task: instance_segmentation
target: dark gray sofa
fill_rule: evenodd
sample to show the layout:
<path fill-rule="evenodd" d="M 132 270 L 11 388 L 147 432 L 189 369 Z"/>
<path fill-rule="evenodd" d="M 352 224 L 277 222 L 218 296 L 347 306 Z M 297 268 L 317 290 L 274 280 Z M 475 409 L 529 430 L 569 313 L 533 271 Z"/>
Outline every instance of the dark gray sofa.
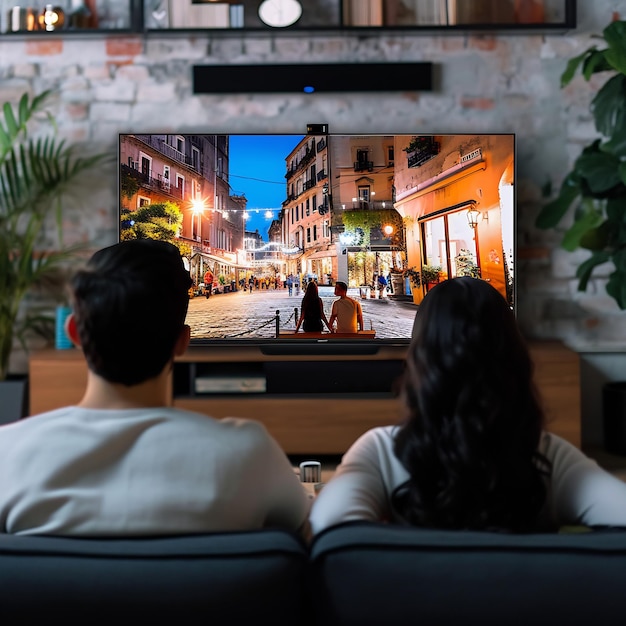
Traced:
<path fill-rule="evenodd" d="M 17 624 L 127 624 L 257 624 L 262 616 L 271 616 L 276 624 L 302 624 L 307 555 L 304 545 L 293 535 L 283 531 L 264 530 L 253 532 L 218 533 L 207 535 L 161 538 L 117 539 L 92 539 L 28 536 L 0 535 L 0 623 L 6 626 Z"/>
<path fill-rule="evenodd" d="M 0 535 L 0 621 L 1 625 L 52 623 L 75 624 L 261 624 L 323 626 L 417 624 L 421 625 L 585 625 L 626 624 L 626 532 L 604 531 L 582 534 L 547 534 L 525 535 L 435 531 L 378 524 L 352 523 L 331 528 L 318 536 L 308 552 L 298 538 L 287 532 L 271 530 L 162 538 L 120 539 L 93 539 Z"/>
<path fill-rule="evenodd" d="M 617 529 L 571 534 L 511 534 L 428 530 L 378 524 L 346 524 L 326 531 L 318 536 L 311 549 L 310 584 L 315 591 L 316 623 L 326 626 L 417 624 L 421 626 L 441 624 L 495 626 L 557 624 L 589 626 L 593 624 L 626 624 L 626 533 Z"/>

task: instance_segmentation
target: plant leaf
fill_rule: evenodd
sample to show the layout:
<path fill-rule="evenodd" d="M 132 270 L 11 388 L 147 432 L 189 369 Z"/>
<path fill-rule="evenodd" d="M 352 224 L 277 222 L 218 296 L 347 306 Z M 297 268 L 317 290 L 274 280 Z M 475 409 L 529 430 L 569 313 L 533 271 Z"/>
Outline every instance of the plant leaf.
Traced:
<path fill-rule="evenodd" d="M 595 252 L 590 258 L 585 261 L 577 268 L 576 277 L 579 278 L 578 291 L 585 291 L 587 287 L 588 281 L 594 268 L 599 265 L 604 263 L 610 260 L 610 254 L 606 251 L 599 252 Z"/>
<path fill-rule="evenodd" d="M 593 196 L 598 197 L 603 197 L 603 194 L 611 190 L 621 182 L 618 170 L 620 163 L 618 158 L 611 154 L 597 150 L 593 152 L 589 151 L 585 152 L 577 159 L 575 167 L 579 175 L 585 182 Z"/>
<path fill-rule="evenodd" d="M 611 70 L 612 67 L 605 58 L 605 50 L 600 51 L 595 51 L 588 55 L 583 64 L 582 71 L 584 78 L 588 81 L 594 73 Z"/>
<path fill-rule="evenodd" d="M 581 193 L 579 178 L 576 172 L 571 172 L 564 180 L 557 198 L 543 206 L 536 219 L 535 225 L 539 228 L 543 229 L 547 229 L 555 227 L 567 212 L 574 201 Z"/>
<path fill-rule="evenodd" d="M 596 210 L 587 210 L 582 215 L 577 218 L 573 224 L 567 231 L 564 236 L 561 244 L 564 249 L 571 252 L 582 246 L 581 240 L 587 235 L 591 241 L 595 237 L 601 236 L 595 232 L 604 220 L 601 212 Z M 589 232 L 594 232 L 594 235 L 588 235 Z"/>
<path fill-rule="evenodd" d="M 561 76 L 561 86 L 562 88 L 569 84 L 573 78 L 579 66 L 584 63 L 587 57 L 594 54 L 597 49 L 595 45 L 581 54 L 569 60 L 565 69 Z"/>
<path fill-rule="evenodd" d="M 615 20 L 603 30 L 603 36 L 609 47 L 605 54 L 606 59 L 614 69 L 622 74 L 626 74 L 626 22 L 622 20 Z"/>
<path fill-rule="evenodd" d="M 597 130 L 605 137 L 612 137 L 614 133 L 617 129 L 626 130 L 626 76 L 618 74 L 607 81 L 600 89 L 592 101 L 591 108 Z"/>

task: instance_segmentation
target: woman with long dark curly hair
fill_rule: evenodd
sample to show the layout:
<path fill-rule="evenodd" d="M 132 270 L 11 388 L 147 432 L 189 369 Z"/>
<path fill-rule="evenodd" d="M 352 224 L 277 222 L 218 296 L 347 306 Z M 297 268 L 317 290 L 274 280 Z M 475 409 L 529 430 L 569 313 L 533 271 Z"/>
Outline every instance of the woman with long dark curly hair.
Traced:
<path fill-rule="evenodd" d="M 317 284 L 312 280 L 308 284 L 301 305 L 301 314 L 297 324 L 295 332 L 297 332 L 302 325 L 304 332 L 322 332 L 324 322 L 330 331 L 330 327 L 324 311 L 322 299 L 319 296 Z"/>
<path fill-rule="evenodd" d="M 430 528 L 488 530 L 520 532 L 552 529 L 565 524 L 606 525 L 626 525 L 626 484 L 599 468 L 596 463 L 563 439 L 544 430 L 544 414 L 533 380 L 533 363 L 511 309 L 499 292 L 484 281 L 465 276 L 441 282 L 426 295 L 417 315 L 399 392 L 405 416 L 402 425 L 376 428 L 364 434 L 345 455 L 334 476 L 316 498 L 311 515 L 313 532 L 346 520 L 388 521 Z"/>

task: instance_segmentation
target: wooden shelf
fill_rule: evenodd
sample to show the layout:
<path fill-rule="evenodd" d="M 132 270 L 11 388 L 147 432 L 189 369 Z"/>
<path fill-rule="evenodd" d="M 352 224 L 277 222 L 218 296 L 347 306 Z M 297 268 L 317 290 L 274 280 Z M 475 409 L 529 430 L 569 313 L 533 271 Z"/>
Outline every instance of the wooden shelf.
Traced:
<path fill-rule="evenodd" d="M 193 36 L 202 33 L 214 36 L 270 35 L 327 36 L 335 34 L 350 35 L 382 35 L 397 34 L 424 35 L 495 34 L 500 33 L 526 35 L 540 33 L 562 34 L 576 28 L 576 0 L 552 0 L 552 6 L 558 6 L 557 18 L 551 21 L 527 23 L 515 20 L 512 0 L 508 5 L 507 14 L 502 14 L 503 0 L 492 0 L 489 11 L 488 0 L 458 0 L 463 11 L 453 17 L 454 11 L 444 8 L 454 4 L 449 0 L 440 0 L 442 8 L 436 20 L 427 18 L 427 23 L 406 23 L 406 18 L 398 18 L 393 6 L 401 4 L 396 0 L 386 0 L 380 25 L 356 25 L 345 18 L 344 6 L 348 0 L 336 0 L 320 6 L 318 0 L 301 0 L 303 15 L 294 25 L 284 28 L 269 27 L 261 22 L 257 12 L 259 3 L 244 3 L 244 27 L 197 27 L 197 16 L 216 9 L 209 4 L 206 8 L 191 4 L 191 0 L 177 0 L 177 16 L 171 15 L 167 1 L 162 2 L 158 10 L 151 13 L 144 13 L 144 0 L 128 0 L 128 9 L 118 16 L 122 27 L 114 28 L 61 29 L 49 32 L 31 31 L 10 32 L 6 17 L 0 37 L 87 37 L 120 35 Z M 192 17 L 181 17 L 181 7 L 186 2 L 195 13 Z M 494 17 L 488 20 L 483 19 L 485 15 Z M 367 0 L 352 0 L 362 4 Z M 416 15 L 415 20 L 425 19 Z"/>
<path fill-rule="evenodd" d="M 399 403 L 392 394 L 378 391 L 355 393 L 319 393 L 313 388 L 311 393 L 256 393 L 200 394 L 188 389 L 184 392 L 178 383 L 172 385 L 172 405 L 220 418 L 228 416 L 253 418 L 262 422 L 288 454 L 334 455 L 343 453 L 353 441 L 368 429 L 398 422 L 401 416 Z M 531 345 L 531 351 L 536 367 L 536 380 L 545 405 L 548 420 L 547 429 L 580 447 L 580 379 L 578 354 L 556 342 L 536 342 Z M 44 350 L 31 355 L 29 367 L 30 411 L 34 414 L 77 403 L 81 399 L 87 379 L 87 368 L 81 351 L 72 350 Z M 257 348 L 192 348 L 175 363 L 175 368 L 182 368 L 183 376 L 189 377 L 209 364 L 242 365 L 257 363 L 259 365 L 289 363 L 295 367 L 299 363 L 331 360 L 330 356 L 262 355 Z M 382 364 L 397 361 L 399 367 L 403 361 L 405 348 L 386 347 L 375 355 L 354 357 L 343 355 L 331 357 L 334 363 L 356 364 L 370 361 L 375 371 L 380 371 Z"/>

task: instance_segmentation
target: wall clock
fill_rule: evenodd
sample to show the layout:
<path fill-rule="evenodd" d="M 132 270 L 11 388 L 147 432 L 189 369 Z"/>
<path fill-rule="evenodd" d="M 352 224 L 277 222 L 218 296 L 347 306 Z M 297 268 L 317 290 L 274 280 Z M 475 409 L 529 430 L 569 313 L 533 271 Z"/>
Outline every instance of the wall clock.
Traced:
<path fill-rule="evenodd" d="M 302 5 L 296 0 L 264 0 L 260 5 L 258 10 L 259 18 L 266 24 L 273 27 L 286 27 L 295 23 L 302 16 Z"/>

